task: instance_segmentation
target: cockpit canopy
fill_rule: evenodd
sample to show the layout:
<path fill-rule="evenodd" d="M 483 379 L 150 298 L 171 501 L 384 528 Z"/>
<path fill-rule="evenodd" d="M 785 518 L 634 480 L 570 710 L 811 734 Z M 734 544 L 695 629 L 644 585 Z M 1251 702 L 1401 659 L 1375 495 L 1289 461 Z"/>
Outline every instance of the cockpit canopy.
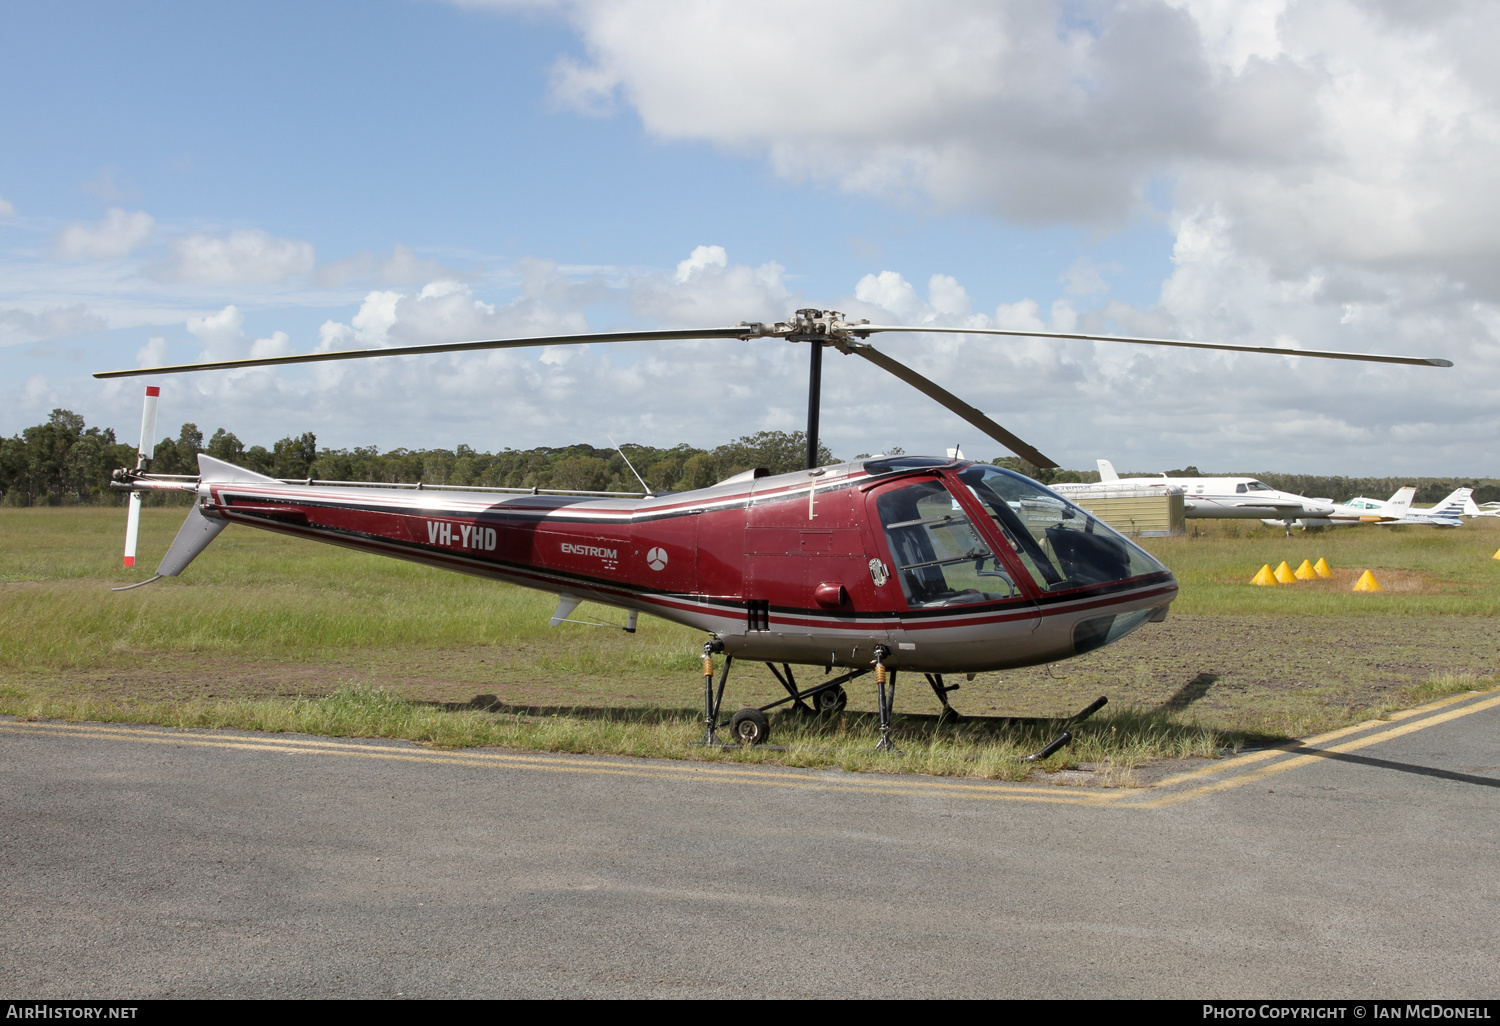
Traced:
<path fill-rule="evenodd" d="M 1030 590 L 1016 583 L 1018 570 L 1035 590 L 1046 593 L 1102 584 L 1165 571 L 1159 562 L 1086 511 L 1024 476 L 998 467 L 977 464 L 962 468 L 949 480 L 924 477 L 879 493 L 876 505 L 908 604 L 914 608 L 1002 600 Z M 978 523 L 949 487 L 959 483 L 982 511 Z"/>

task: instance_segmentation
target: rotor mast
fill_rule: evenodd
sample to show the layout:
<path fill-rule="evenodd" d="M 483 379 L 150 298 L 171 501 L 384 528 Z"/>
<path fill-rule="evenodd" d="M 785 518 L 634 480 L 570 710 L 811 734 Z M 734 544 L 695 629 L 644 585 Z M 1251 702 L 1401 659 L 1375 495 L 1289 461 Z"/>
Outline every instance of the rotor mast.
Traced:
<path fill-rule="evenodd" d="M 816 342 L 811 345 L 809 377 L 808 406 L 806 436 L 806 470 L 814 470 L 818 465 L 819 443 L 819 422 L 823 344 Z"/>
<path fill-rule="evenodd" d="M 807 421 L 805 437 L 805 469 L 812 470 L 818 467 L 822 361 L 824 346 L 853 341 L 842 313 L 808 308 L 796 311 L 793 320 L 772 325 L 753 324 L 742 322 L 742 326 L 754 329 L 757 336 L 780 336 L 795 342 L 807 342 L 810 346 Z"/>

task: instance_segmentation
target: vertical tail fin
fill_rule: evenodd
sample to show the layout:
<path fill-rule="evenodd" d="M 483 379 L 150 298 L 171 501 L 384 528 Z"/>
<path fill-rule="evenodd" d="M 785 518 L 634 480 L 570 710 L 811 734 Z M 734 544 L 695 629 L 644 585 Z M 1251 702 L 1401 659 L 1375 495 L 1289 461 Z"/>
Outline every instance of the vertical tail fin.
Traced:
<path fill-rule="evenodd" d="M 1099 470 L 1101 482 L 1112 482 L 1120 480 L 1118 475 L 1109 460 L 1099 458 L 1096 462 Z"/>
<path fill-rule="evenodd" d="M 1402 516 L 1409 512 L 1416 489 L 1410 485 L 1398 490 L 1387 503 L 1384 513 L 1389 516 Z"/>
<path fill-rule="evenodd" d="M 137 451 L 136 470 L 140 470 L 151 457 L 155 439 L 158 406 L 160 391 L 159 386 L 146 386 L 140 440 Z M 141 493 L 132 491 L 129 496 L 126 539 L 122 564 L 128 568 L 134 566 L 137 546 L 141 505 Z"/>
<path fill-rule="evenodd" d="M 1435 515 L 1455 517 L 1467 513 L 1467 507 L 1472 505 L 1472 488 L 1459 488 L 1442 500 L 1434 505 L 1430 512 Z"/>

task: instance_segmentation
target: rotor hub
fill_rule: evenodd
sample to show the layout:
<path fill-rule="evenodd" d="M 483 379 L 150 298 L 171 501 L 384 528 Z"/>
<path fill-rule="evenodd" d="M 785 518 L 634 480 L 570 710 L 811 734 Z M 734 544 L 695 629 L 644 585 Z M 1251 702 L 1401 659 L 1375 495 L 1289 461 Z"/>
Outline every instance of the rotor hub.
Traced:
<path fill-rule="evenodd" d="M 748 329 L 742 338 L 775 337 L 794 342 L 808 342 L 831 346 L 846 351 L 849 345 L 859 345 L 865 336 L 858 331 L 858 327 L 871 323 L 866 319 L 848 322 L 842 312 L 809 308 L 797 310 L 789 320 L 767 324 L 760 322 L 740 322 L 739 326 Z"/>

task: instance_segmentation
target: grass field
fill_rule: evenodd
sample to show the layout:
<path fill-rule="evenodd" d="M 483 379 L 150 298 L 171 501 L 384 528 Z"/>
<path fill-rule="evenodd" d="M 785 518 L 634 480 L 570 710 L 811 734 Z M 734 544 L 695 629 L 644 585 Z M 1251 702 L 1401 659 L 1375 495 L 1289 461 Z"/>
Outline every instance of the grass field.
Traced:
<path fill-rule="evenodd" d="M 575 626 L 547 628 L 551 596 L 237 527 L 226 532 L 180 577 L 122 594 L 108 589 L 149 575 L 119 568 L 123 509 L 0 509 L 0 713 L 405 737 L 438 745 L 497 744 L 554 750 L 770 760 L 786 763 L 1020 778 L 1032 770 L 1016 756 L 1037 746 L 1045 731 L 1002 730 L 982 720 L 940 727 L 935 700 L 924 684 L 901 677 L 901 760 L 872 755 L 874 686 L 851 691 L 851 712 L 834 723 L 778 717 L 772 739 L 787 750 L 726 754 L 687 747 L 699 730 L 699 633 L 645 617 L 636 636 Z M 1361 527 L 1287 537 L 1278 529 L 1216 521 L 1199 523 L 1199 535 L 1145 543 L 1177 573 L 1183 589 L 1167 623 L 1148 626 L 1117 645 L 1056 666 L 981 675 L 952 697 L 966 715 L 1058 716 L 1107 694 L 1111 702 L 1049 766 L 1100 765 L 1117 774 L 1144 760 L 1221 753 L 1250 737 L 1297 737 L 1465 688 L 1492 686 L 1496 665 L 1493 618 L 1500 607 L 1500 521 L 1478 520 L 1458 530 Z M 1261 564 L 1321 557 L 1337 568 L 1339 580 L 1271 588 L 1246 584 Z M 763 704 L 781 693 L 764 667 L 736 666 L 725 706 Z M 147 509 L 142 526 L 142 564 L 152 566 L 182 521 L 181 509 Z M 1370 568 L 1389 590 L 1377 596 L 1351 593 L 1352 577 Z"/>

